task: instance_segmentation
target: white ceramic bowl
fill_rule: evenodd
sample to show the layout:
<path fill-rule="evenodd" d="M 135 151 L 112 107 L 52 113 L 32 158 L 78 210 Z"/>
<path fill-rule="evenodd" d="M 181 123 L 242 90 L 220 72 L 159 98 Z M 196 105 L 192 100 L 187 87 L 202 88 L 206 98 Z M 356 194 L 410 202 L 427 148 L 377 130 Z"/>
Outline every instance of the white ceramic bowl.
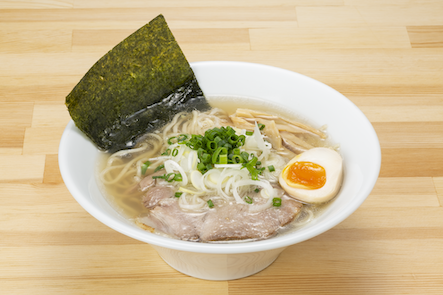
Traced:
<path fill-rule="evenodd" d="M 314 237 L 330 229 L 344 220 L 360 206 L 370 193 L 378 177 L 381 161 L 381 154 L 378 138 L 371 124 L 360 110 L 345 97 L 333 89 L 313 79 L 290 71 L 263 65 L 239 62 L 198 62 L 191 65 L 206 96 L 239 96 L 257 99 L 262 103 L 276 105 L 292 112 L 317 127 L 327 124 L 329 137 L 335 142 L 340 144 L 340 151 L 344 160 L 344 182 L 338 195 L 331 205 L 313 222 L 302 228 L 289 234 L 261 241 L 229 244 L 213 244 L 189 242 L 167 238 L 150 233 L 139 228 L 118 214 L 107 202 L 99 191 L 95 182 L 94 171 L 98 150 L 75 126 L 72 120 L 67 126 L 61 139 L 59 151 L 59 162 L 61 174 L 68 189 L 81 206 L 98 220 L 117 231 L 128 236 L 152 245 L 169 265 L 181 272 L 199 278 L 213 280 L 231 280 L 251 275 L 269 266 L 286 247 Z"/>

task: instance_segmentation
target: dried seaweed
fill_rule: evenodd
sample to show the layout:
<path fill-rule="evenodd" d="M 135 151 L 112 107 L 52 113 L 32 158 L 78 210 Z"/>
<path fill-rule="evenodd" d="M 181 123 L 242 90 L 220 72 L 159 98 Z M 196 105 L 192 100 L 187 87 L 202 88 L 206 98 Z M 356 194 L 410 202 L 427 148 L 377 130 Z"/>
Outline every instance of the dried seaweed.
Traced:
<path fill-rule="evenodd" d="M 181 111 L 188 111 L 193 109 L 204 110 L 211 108 L 207 102 L 191 68 L 162 15 L 159 15 L 148 24 L 139 29 L 116 46 L 94 64 L 66 98 L 66 104 L 70 114 L 77 127 L 85 133 L 100 149 L 112 151 L 133 147 L 137 138 L 146 133 L 159 128 L 172 119 L 175 114 Z"/>

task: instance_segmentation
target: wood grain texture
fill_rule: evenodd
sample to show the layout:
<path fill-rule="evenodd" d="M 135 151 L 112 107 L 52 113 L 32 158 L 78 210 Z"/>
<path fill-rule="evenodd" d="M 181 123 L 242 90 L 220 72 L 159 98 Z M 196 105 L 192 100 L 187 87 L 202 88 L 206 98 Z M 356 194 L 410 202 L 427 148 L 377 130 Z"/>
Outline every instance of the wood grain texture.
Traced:
<path fill-rule="evenodd" d="M 407 28 L 412 47 L 415 48 L 443 48 L 443 26 L 412 26 Z"/>
<path fill-rule="evenodd" d="M 68 0 L 0 1 L 0 294 L 13 294 L 341 294 L 443 294 L 443 117 L 443 2 L 438 0 L 314 0 L 232 0 L 222 1 Z M 58 147 L 61 135 L 70 118 L 64 104 L 65 97 L 93 64 L 106 52 L 159 13 L 163 13 L 189 61 L 230 60 L 261 63 L 295 71 L 321 81 L 344 94 L 365 113 L 377 132 L 382 150 L 382 164 L 380 176 L 371 194 L 358 210 L 347 219 L 326 233 L 286 249 L 272 265 L 258 274 L 240 280 L 215 282 L 191 278 L 170 268 L 150 246 L 120 234 L 104 225 L 87 213 L 72 197 L 63 182 L 58 167 Z"/>

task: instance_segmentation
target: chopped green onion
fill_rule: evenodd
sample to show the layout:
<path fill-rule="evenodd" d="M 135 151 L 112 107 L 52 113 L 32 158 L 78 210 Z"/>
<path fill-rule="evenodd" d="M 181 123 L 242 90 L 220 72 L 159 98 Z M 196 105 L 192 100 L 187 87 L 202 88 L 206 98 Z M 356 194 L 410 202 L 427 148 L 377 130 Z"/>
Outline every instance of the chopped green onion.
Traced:
<path fill-rule="evenodd" d="M 273 198 L 273 206 L 278 207 L 280 207 L 282 203 L 282 202 L 281 198 Z"/>
<path fill-rule="evenodd" d="M 164 165 L 162 164 L 158 166 L 157 166 L 154 171 L 154 173 L 164 168 Z"/>
<path fill-rule="evenodd" d="M 176 173 L 173 179 L 175 181 L 182 181 L 183 179 L 181 174 L 180 173 Z"/>
<path fill-rule="evenodd" d="M 164 179 L 169 182 L 172 182 L 173 181 L 175 177 L 175 173 L 173 173 L 171 172 L 164 176 Z"/>
<path fill-rule="evenodd" d="M 259 193 L 260 191 L 261 190 L 257 188 L 253 191 L 256 193 Z"/>
<path fill-rule="evenodd" d="M 177 139 L 178 143 L 182 143 L 186 140 L 188 139 L 188 135 L 184 134 L 181 134 Z"/>
<path fill-rule="evenodd" d="M 222 147 L 218 147 L 215 151 L 212 156 L 212 163 L 215 164 L 219 163 L 221 161 L 217 158 L 219 158 L 219 155 L 223 155 L 228 153 L 226 148 Z"/>
<path fill-rule="evenodd" d="M 216 141 L 209 141 L 208 140 L 207 145 L 208 150 L 212 151 L 216 149 L 217 147 L 218 146 Z"/>
<path fill-rule="evenodd" d="M 245 197 L 245 202 L 249 204 L 252 204 L 253 200 L 253 199 L 248 196 Z"/>
<path fill-rule="evenodd" d="M 226 164 L 228 163 L 227 159 L 227 155 L 225 154 L 221 155 L 219 157 L 219 163 L 222 164 Z"/>
<path fill-rule="evenodd" d="M 177 181 L 182 181 L 182 175 L 179 173 L 170 173 L 159 176 L 154 176 L 151 178 L 156 179 L 163 179 L 168 182 Z"/>
<path fill-rule="evenodd" d="M 184 193 L 180 192 L 176 192 L 174 196 L 177 198 L 178 198 Z"/>
<path fill-rule="evenodd" d="M 200 172 L 204 173 L 202 172 L 206 170 L 206 166 L 205 164 L 201 162 L 202 163 L 197 164 L 197 168 Z"/>
<path fill-rule="evenodd" d="M 165 152 L 160 155 L 162 155 L 166 156 L 170 154 L 170 149 L 166 149 L 166 151 Z"/>
<path fill-rule="evenodd" d="M 249 154 L 246 152 L 241 152 L 241 157 L 245 160 L 243 161 L 248 162 L 249 160 Z"/>
<path fill-rule="evenodd" d="M 213 200 L 209 200 L 207 201 L 209 208 L 213 208 L 214 206 L 213 202 L 211 201 Z"/>
<path fill-rule="evenodd" d="M 244 162 L 243 158 L 239 155 L 235 155 L 235 153 L 232 157 L 232 162 L 235 164 L 243 163 Z"/>
<path fill-rule="evenodd" d="M 174 157 L 178 155 L 178 149 L 175 148 L 172 152 L 172 156 Z"/>
<path fill-rule="evenodd" d="M 257 169 L 255 165 L 256 165 L 258 158 L 254 156 L 248 163 L 243 163 L 244 167 L 246 167 L 250 174 L 252 180 L 258 180 L 258 175 L 260 171 L 260 170 Z"/>
<path fill-rule="evenodd" d="M 265 125 L 260 123 L 258 123 L 259 130 L 263 130 L 265 127 Z"/>
<path fill-rule="evenodd" d="M 147 161 L 141 165 L 141 174 L 144 175 L 145 175 L 146 172 L 148 167 L 152 164 L 151 163 L 150 161 Z"/>
<path fill-rule="evenodd" d="M 198 161 L 197 167 L 200 172 L 203 173 L 213 168 L 213 164 L 247 163 L 249 161 L 250 155 L 246 152 L 241 152 L 240 147 L 245 144 L 246 135 L 237 135 L 235 129 L 230 126 L 217 128 L 217 127 L 205 131 L 204 135 L 193 135 L 182 134 L 177 137 L 170 137 L 168 140 L 168 144 L 173 144 L 177 142 L 180 144 L 185 144 L 190 148 L 197 151 Z M 168 150 L 162 155 L 170 155 L 172 151 Z M 174 150 L 171 155 L 175 156 L 178 155 L 178 152 Z M 248 134 L 252 135 L 253 131 L 249 131 Z"/>
<path fill-rule="evenodd" d="M 245 144 L 245 139 L 246 139 L 245 135 L 240 135 L 239 138 L 238 142 L 242 144 L 238 145 L 241 146 Z"/>
<path fill-rule="evenodd" d="M 275 170 L 274 166 L 273 165 L 269 165 L 271 166 L 268 166 L 268 168 L 270 172 L 274 172 Z"/>
<path fill-rule="evenodd" d="M 253 135 L 253 131 L 247 131 L 244 133 L 248 136 L 252 136 Z"/>
<path fill-rule="evenodd" d="M 238 142 L 238 136 L 235 134 L 233 134 L 229 136 L 228 141 L 230 144 L 236 144 L 234 143 Z"/>
<path fill-rule="evenodd" d="M 170 137 L 167 142 L 168 142 L 169 145 L 172 145 L 174 143 L 171 141 L 177 137 Z"/>
<path fill-rule="evenodd" d="M 201 159 L 201 162 L 206 164 L 211 162 L 212 157 L 211 156 L 211 155 L 206 153 L 202 155 L 200 159 Z"/>

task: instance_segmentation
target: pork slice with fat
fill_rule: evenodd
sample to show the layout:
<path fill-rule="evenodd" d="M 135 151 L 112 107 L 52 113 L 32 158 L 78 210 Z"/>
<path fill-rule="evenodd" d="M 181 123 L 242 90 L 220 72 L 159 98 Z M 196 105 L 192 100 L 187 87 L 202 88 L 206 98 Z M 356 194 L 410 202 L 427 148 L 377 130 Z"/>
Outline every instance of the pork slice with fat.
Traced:
<path fill-rule="evenodd" d="M 154 207 L 158 204 L 160 200 L 167 198 L 171 198 L 173 197 L 175 192 L 173 188 L 168 186 L 157 185 L 149 188 L 143 197 L 142 201 L 144 206 L 149 209 Z"/>
<path fill-rule="evenodd" d="M 149 215 L 138 219 L 138 221 L 163 233 L 182 240 L 194 241 L 198 241 L 203 220 L 204 214 L 198 214 L 188 213 L 181 210 L 178 204 L 177 198 L 165 198 L 160 200 L 154 208 L 150 211 Z"/>
<path fill-rule="evenodd" d="M 282 196 L 282 207 L 272 207 L 260 212 L 250 213 L 248 205 L 242 204 L 233 204 L 212 210 L 206 214 L 201 230 L 200 237 L 202 241 L 225 241 L 234 240 L 257 239 L 265 239 L 275 234 L 281 226 L 283 226 L 292 221 L 301 212 L 302 204 L 286 196 Z"/>

